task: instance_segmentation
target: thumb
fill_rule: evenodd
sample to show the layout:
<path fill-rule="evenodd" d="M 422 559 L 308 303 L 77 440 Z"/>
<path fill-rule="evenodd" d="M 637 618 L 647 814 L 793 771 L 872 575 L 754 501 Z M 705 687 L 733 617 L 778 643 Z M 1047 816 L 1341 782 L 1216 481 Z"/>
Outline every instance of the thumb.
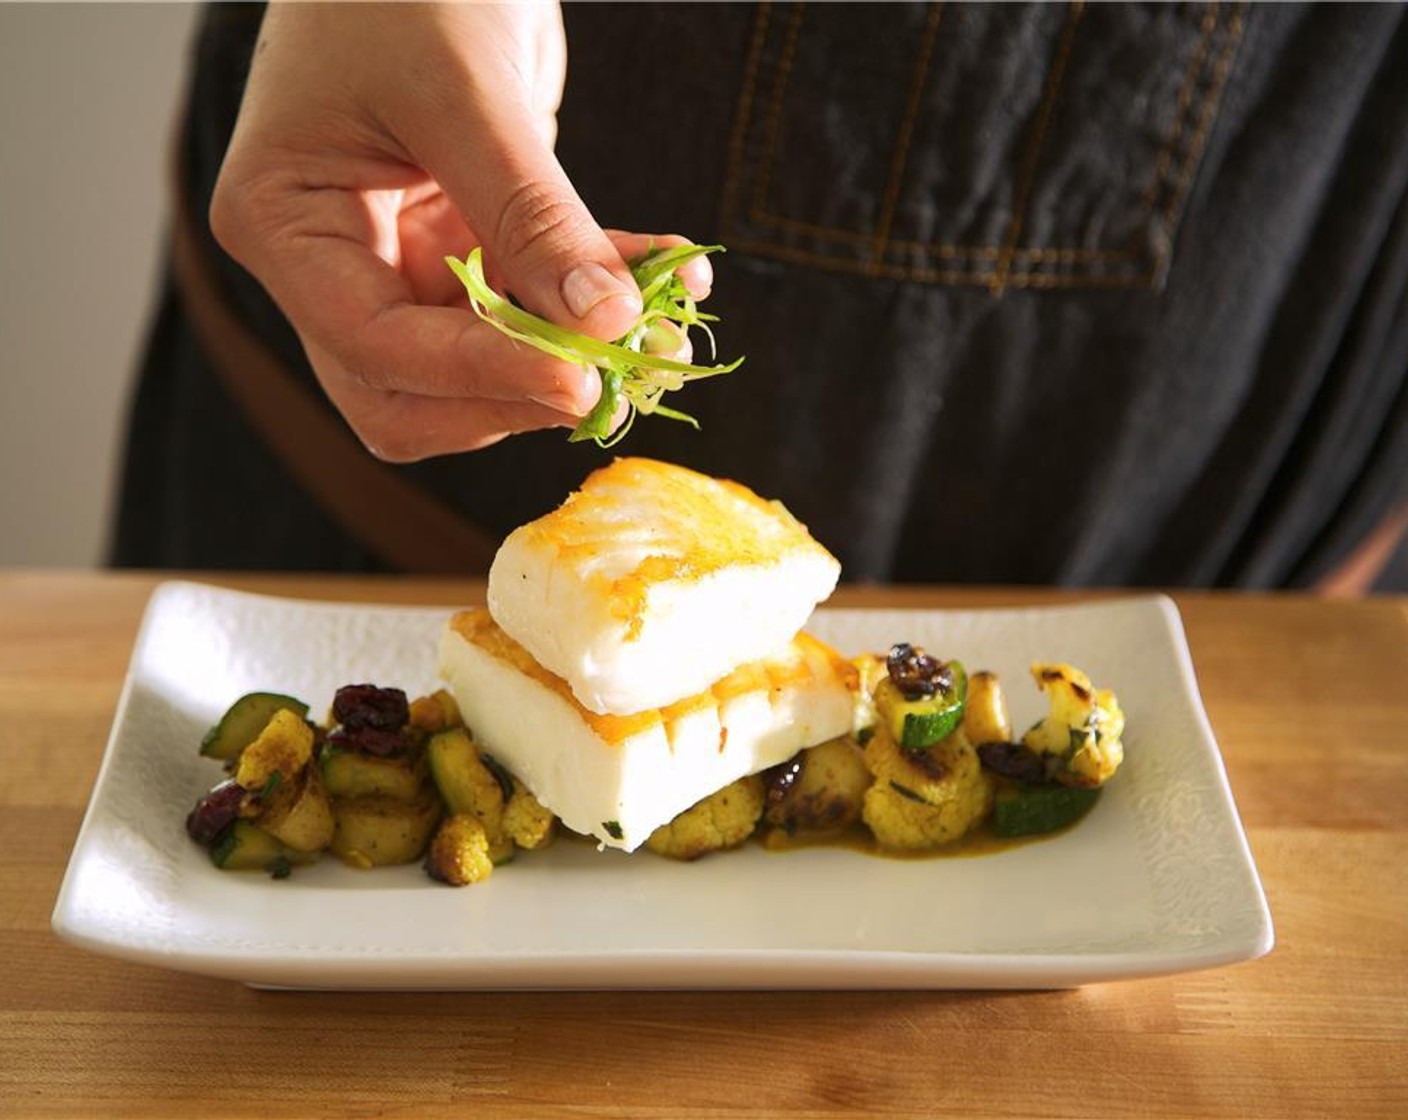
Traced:
<path fill-rule="evenodd" d="M 503 276 L 510 291 L 529 310 L 563 326 L 609 341 L 619 337 L 632 327 L 642 311 L 640 292 L 621 256 L 586 207 L 550 149 L 539 121 L 523 100 L 500 93 L 485 99 L 466 89 L 463 102 L 447 121 L 442 114 L 416 153 L 460 211 L 496 273 Z"/>

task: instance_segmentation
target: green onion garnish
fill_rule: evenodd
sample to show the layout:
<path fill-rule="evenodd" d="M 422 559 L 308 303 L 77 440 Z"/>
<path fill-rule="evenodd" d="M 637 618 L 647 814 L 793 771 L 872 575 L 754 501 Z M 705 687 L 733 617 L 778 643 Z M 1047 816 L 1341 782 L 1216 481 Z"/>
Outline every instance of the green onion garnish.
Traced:
<path fill-rule="evenodd" d="M 522 309 L 489 288 L 484 275 L 481 249 L 475 248 L 463 262 L 450 256 L 445 261 L 465 286 L 474 312 L 504 334 L 560 359 L 598 370 L 602 383 L 601 399 L 570 435 L 571 442 L 592 439 L 603 449 L 615 445 L 627 434 L 637 413 L 652 414 L 699 426 L 693 417 L 660 404 L 663 393 L 678 389 L 688 381 L 730 372 L 742 364 L 742 357 L 728 364 L 694 365 L 659 356 L 650 350 L 673 338 L 676 344 L 690 327 L 699 326 L 708 336 L 712 355 L 714 340 L 708 324 L 717 318 L 699 311 L 675 269 L 697 257 L 724 250 L 722 246 L 688 245 L 650 252 L 629 264 L 642 295 L 643 313 L 628 332 L 611 344 L 557 326 Z M 622 398 L 628 403 L 628 416 L 613 436 L 608 428 Z"/>

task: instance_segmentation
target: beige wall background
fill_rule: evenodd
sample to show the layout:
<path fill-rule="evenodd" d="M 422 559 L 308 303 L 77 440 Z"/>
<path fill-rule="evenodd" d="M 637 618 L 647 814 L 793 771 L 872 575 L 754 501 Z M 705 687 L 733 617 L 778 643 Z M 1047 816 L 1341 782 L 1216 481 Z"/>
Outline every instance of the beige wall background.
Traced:
<path fill-rule="evenodd" d="M 154 304 L 165 209 L 164 163 L 168 137 L 184 77 L 196 9 L 194 4 L 0 4 L 0 565 L 91 566 L 101 562 L 114 489 L 126 406 L 148 313 Z"/>

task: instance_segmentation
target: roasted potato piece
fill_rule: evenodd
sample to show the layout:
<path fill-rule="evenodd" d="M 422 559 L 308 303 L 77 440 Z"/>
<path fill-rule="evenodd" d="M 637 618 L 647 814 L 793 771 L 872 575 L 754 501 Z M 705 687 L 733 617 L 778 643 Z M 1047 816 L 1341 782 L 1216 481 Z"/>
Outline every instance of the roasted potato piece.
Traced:
<path fill-rule="evenodd" d="M 791 761 L 768 772 L 767 780 L 765 818 L 768 824 L 791 833 L 798 831 L 832 830 L 847 827 L 860 819 L 863 798 L 873 779 L 854 740 L 846 735 L 801 752 Z"/>
<path fill-rule="evenodd" d="M 413 862 L 422 855 L 442 812 L 441 802 L 432 791 L 427 791 L 413 803 L 382 797 L 369 797 L 338 800 L 333 807 L 335 829 L 330 845 L 332 851 L 350 865 L 365 868 Z"/>
<path fill-rule="evenodd" d="M 960 728 L 935 745 L 917 750 L 901 748 L 881 724 L 864 748 L 865 762 L 876 780 L 863 797 L 862 818 L 881 846 L 896 849 L 929 849 L 958 840 L 987 815 L 993 801 L 993 782 L 980 765 L 976 752 Z"/>
<path fill-rule="evenodd" d="M 1004 695 L 997 675 L 986 670 L 971 674 L 968 680 L 967 700 L 961 727 L 966 737 L 974 746 L 986 743 L 1012 741 L 1012 728 Z"/>
<path fill-rule="evenodd" d="M 680 860 L 694 860 L 709 852 L 734 847 L 747 841 L 762 814 L 764 802 L 764 786 L 760 775 L 750 775 L 718 790 L 652 833 L 644 846 L 657 854 Z"/>
<path fill-rule="evenodd" d="M 456 814 L 447 818 L 440 824 L 426 856 L 425 869 L 431 877 L 454 886 L 464 886 L 483 881 L 491 875 L 494 865 L 489 853 L 489 839 L 481 821 L 471 814 Z"/>
<path fill-rule="evenodd" d="M 1059 761 L 1054 768 L 1055 780 L 1065 785 L 1091 787 L 1102 785 L 1112 777 L 1123 760 L 1122 734 L 1125 718 L 1114 693 L 1107 689 L 1097 689 L 1085 673 L 1068 664 L 1038 662 L 1032 665 L 1032 675 L 1050 702 L 1050 712 L 1023 736 L 1022 743 L 1036 751 Z"/>
<path fill-rule="evenodd" d="M 287 847 L 302 852 L 316 852 L 328 847 L 333 835 L 334 823 L 331 803 L 322 781 L 319 767 L 305 766 L 301 776 L 292 783 L 278 785 L 256 819 L 257 824 Z"/>

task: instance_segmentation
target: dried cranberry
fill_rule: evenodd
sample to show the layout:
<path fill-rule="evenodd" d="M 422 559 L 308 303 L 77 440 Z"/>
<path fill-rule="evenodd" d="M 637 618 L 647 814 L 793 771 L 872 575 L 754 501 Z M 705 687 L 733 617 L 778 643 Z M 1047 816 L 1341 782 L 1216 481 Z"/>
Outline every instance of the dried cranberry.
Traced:
<path fill-rule="evenodd" d="M 364 753 L 379 756 L 390 756 L 401 752 L 405 746 L 405 739 L 401 732 L 371 728 L 361 728 L 350 732 L 353 746 Z"/>
<path fill-rule="evenodd" d="M 983 767 L 1002 776 L 1028 783 L 1041 783 L 1049 781 L 1046 759 L 1022 743 L 997 741 L 978 745 L 976 750 Z"/>
<path fill-rule="evenodd" d="M 235 821 L 246 791 L 231 779 L 217 786 L 198 802 L 186 819 L 186 830 L 193 840 L 207 848 L 213 847 L 222 835 Z"/>
<path fill-rule="evenodd" d="M 953 686 L 952 669 L 920 648 L 904 643 L 898 643 L 891 647 L 887 660 L 888 674 L 904 697 L 909 700 L 932 696 L 937 692 L 946 692 Z"/>
<path fill-rule="evenodd" d="M 402 731 L 389 731 L 367 727 L 355 728 L 339 727 L 332 730 L 327 736 L 327 743 L 343 749 L 383 757 L 401 753 L 407 745 L 406 737 Z"/>
<path fill-rule="evenodd" d="M 764 781 L 766 804 L 771 807 L 782 804 L 790 794 L 800 776 L 802 769 L 802 761 L 798 756 L 767 769 L 761 773 Z"/>
<path fill-rule="evenodd" d="M 350 731 L 371 728 L 381 731 L 399 731 L 409 721 L 409 707 L 405 692 L 396 688 L 383 688 L 370 684 L 353 684 L 338 689 L 333 702 L 333 713 L 336 720 Z"/>

